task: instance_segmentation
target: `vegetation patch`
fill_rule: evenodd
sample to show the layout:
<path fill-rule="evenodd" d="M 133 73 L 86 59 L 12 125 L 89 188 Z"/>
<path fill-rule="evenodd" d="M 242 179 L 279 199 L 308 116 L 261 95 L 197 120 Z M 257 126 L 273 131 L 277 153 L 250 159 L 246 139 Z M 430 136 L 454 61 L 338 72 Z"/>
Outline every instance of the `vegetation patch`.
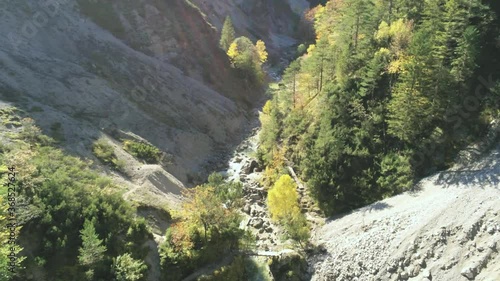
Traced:
<path fill-rule="evenodd" d="M 270 258 L 269 263 L 269 267 L 274 276 L 274 280 L 281 281 L 295 281 L 306 280 L 305 276 L 307 273 L 307 261 L 299 254 L 295 253 L 291 253 L 282 256 Z"/>
<path fill-rule="evenodd" d="M 296 189 L 296 185 L 291 177 L 287 175 L 282 175 L 275 184 L 269 191 L 268 196 L 268 205 L 271 218 L 284 226 L 288 237 L 298 242 L 302 246 L 306 246 L 301 244 L 308 241 L 310 234 L 310 230 L 305 216 L 301 211 L 298 201 L 298 193 Z"/>
<path fill-rule="evenodd" d="M 155 164 L 160 162 L 162 154 L 162 152 L 156 147 L 146 143 L 129 140 L 125 140 L 123 143 L 123 148 L 132 155 L 138 159 L 142 160 L 149 164 Z"/>
<path fill-rule="evenodd" d="M 68 280 L 112 280 L 128 274 L 129 278 L 143 273 L 143 263 L 146 253 L 141 247 L 151 237 L 144 220 L 136 217 L 134 208 L 124 201 L 118 193 L 117 188 L 109 178 L 102 177 L 90 169 L 90 163 L 68 155 L 45 141 L 50 138 L 42 135 L 31 118 L 22 119 L 23 126 L 16 143 L 0 156 L 0 167 L 14 166 L 19 172 L 16 176 L 17 198 L 18 204 L 29 206 L 28 208 L 19 208 L 16 217 L 21 218 L 20 246 L 26 248 L 19 254 L 27 259 L 25 264 L 30 266 L 25 269 L 20 268 L 18 280 L 27 280 L 27 276 L 35 266 L 44 273 L 48 279 L 57 281 Z M 0 252 L 4 254 L 4 249 L 8 244 L 0 243 Z M 5 259 L 0 259 L 0 268 L 4 268 Z M 4 228 L 1 229 L 0 238 L 4 237 Z M 5 194 L 3 185 L 0 194 Z M 120 279 L 124 280 L 140 280 L 138 279 Z"/>
<path fill-rule="evenodd" d="M 331 1 L 310 11 L 308 18 L 314 19 L 315 43 L 308 46 L 300 46 L 299 53 L 305 53 L 285 69 L 280 87 L 271 89 L 272 99 L 266 105 L 261 116 L 262 129 L 258 156 L 267 166 L 265 178 L 269 187 L 277 181 L 283 163 L 290 163 L 327 216 L 348 211 L 409 189 L 418 178 L 448 167 L 460 150 L 483 135 L 489 122 L 498 115 L 499 90 L 492 81 L 486 83 L 486 77 L 499 76 L 498 63 L 491 59 L 497 53 L 498 43 L 495 37 L 499 23 L 492 5 L 480 0 L 462 1 L 403 1 L 389 5 L 374 5 L 372 1 L 355 0 L 351 1 Z"/>
<path fill-rule="evenodd" d="M 173 214 L 174 222 L 166 233 L 166 240 L 160 247 L 160 253 L 164 275 L 164 280 L 180 280 L 199 268 L 216 261 L 222 257 L 234 254 L 239 250 L 244 250 L 250 243 L 246 242 L 252 240 L 251 234 L 247 233 L 239 228 L 241 217 L 239 211 L 239 206 L 232 190 L 237 190 L 241 187 L 236 184 L 220 182 L 220 176 L 213 175 L 207 184 L 186 191 L 184 195 L 185 200 L 180 211 Z"/>
<path fill-rule="evenodd" d="M 125 160 L 117 159 L 113 146 L 109 144 L 107 140 L 103 137 L 94 142 L 92 148 L 93 152 L 96 157 L 105 164 L 110 165 L 117 170 L 121 172 L 125 171 L 126 164 Z"/>
<path fill-rule="evenodd" d="M 228 280 L 243 281 L 268 281 L 275 280 L 270 277 L 270 272 L 265 262 L 259 262 L 257 259 L 239 256 L 234 259 L 234 260 L 230 265 L 226 266 L 214 271 L 211 275 L 207 275 L 203 276 L 198 279 L 200 281 L 224 281 Z"/>

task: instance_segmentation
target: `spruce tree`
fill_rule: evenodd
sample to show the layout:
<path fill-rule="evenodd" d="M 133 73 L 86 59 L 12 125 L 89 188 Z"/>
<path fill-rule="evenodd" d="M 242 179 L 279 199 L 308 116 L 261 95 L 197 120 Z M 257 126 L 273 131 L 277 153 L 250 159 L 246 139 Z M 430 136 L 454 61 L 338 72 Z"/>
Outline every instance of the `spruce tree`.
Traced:
<path fill-rule="evenodd" d="M 95 229 L 93 221 L 85 220 L 83 229 L 79 232 L 81 233 L 82 245 L 79 250 L 79 254 L 78 258 L 80 265 L 87 269 L 86 274 L 88 278 L 92 279 L 94 274 L 94 268 L 105 258 L 104 253 L 107 251 L 106 246 L 103 245 L 103 241 L 99 239 Z"/>
<path fill-rule="evenodd" d="M 224 23 L 221 34 L 220 42 L 220 46 L 223 50 L 227 52 L 231 44 L 235 39 L 235 32 L 231 17 L 227 16 Z"/>

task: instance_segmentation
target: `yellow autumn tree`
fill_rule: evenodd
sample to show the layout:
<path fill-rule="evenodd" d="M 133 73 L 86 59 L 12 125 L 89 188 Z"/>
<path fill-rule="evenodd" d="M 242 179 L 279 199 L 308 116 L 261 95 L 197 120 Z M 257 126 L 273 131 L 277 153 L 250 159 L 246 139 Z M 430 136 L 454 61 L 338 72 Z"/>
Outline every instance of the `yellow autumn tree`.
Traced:
<path fill-rule="evenodd" d="M 266 46 L 264 42 L 265 41 L 259 40 L 256 43 L 256 47 L 259 57 L 261 63 L 265 63 L 267 61 L 268 57 L 268 53 L 266 50 Z"/>
<path fill-rule="evenodd" d="M 310 231 L 308 223 L 305 216 L 301 211 L 298 202 L 298 195 L 295 183 L 289 175 L 282 175 L 275 184 L 268 194 L 268 206 L 272 219 L 279 222 L 285 229 L 288 237 L 298 242 L 303 247 L 303 243 L 309 239 L 310 235 Z"/>
<path fill-rule="evenodd" d="M 228 57 L 230 58 L 233 63 L 235 59 L 239 54 L 238 47 L 238 45 L 236 41 L 233 41 L 229 47 L 228 51 L 227 52 Z"/>
<path fill-rule="evenodd" d="M 262 65 L 262 60 L 267 53 L 259 54 L 257 48 L 249 38 L 242 36 L 233 41 L 229 47 L 227 54 L 233 66 L 237 71 L 241 77 L 245 79 L 248 84 L 259 85 L 263 83 L 265 75 L 261 67 Z M 261 51 L 265 52 L 265 46 L 263 42 L 259 44 Z"/>
<path fill-rule="evenodd" d="M 298 203 L 298 196 L 295 184 L 292 178 L 288 175 L 282 175 L 270 190 L 268 194 L 268 204 L 269 210 L 271 214 L 272 219 L 277 221 L 281 221 L 290 219 L 292 214 L 300 211 Z"/>

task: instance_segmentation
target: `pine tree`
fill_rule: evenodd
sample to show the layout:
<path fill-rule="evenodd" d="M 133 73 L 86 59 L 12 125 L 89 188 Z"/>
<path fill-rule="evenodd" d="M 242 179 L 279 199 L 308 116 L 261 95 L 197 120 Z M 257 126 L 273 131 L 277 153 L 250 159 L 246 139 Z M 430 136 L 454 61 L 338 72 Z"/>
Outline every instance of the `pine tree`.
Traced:
<path fill-rule="evenodd" d="M 231 17 L 227 16 L 224 23 L 221 34 L 220 42 L 220 46 L 223 50 L 227 52 L 231 44 L 235 39 L 235 32 Z"/>
<path fill-rule="evenodd" d="M 286 97 L 286 104 L 288 105 L 292 105 L 289 107 L 296 108 L 297 100 L 298 76 L 300 69 L 300 60 L 296 60 L 292 62 L 291 62 L 289 66 L 285 71 L 283 77 L 283 79 L 286 83 L 287 89 L 290 89 L 289 94 L 290 95 Z"/>
<path fill-rule="evenodd" d="M 79 232 L 81 233 L 82 245 L 79 250 L 79 254 L 78 258 L 80 265 L 90 267 L 101 262 L 104 258 L 104 253 L 106 252 L 106 248 L 103 244 L 103 241 L 99 239 L 95 229 L 93 221 L 89 220 L 85 220 L 83 229 Z"/>
<path fill-rule="evenodd" d="M 119 256 L 114 259 L 113 264 L 113 272 L 117 281 L 135 281 L 139 280 L 143 277 L 143 273 L 147 268 L 143 261 L 133 259 L 131 255 L 127 253 Z"/>

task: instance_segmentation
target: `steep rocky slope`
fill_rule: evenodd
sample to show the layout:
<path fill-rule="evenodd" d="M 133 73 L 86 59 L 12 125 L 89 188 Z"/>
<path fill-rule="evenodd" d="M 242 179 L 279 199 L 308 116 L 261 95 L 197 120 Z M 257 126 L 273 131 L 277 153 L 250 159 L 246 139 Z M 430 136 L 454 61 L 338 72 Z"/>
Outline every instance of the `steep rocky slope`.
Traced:
<path fill-rule="evenodd" d="M 261 39 L 265 41 L 268 47 L 270 55 L 270 60 L 278 62 L 283 56 L 283 50 L 293 46 L 298 43 L 294 38 L 296 34 L 296 29 L 301 15 L 309 7 L 309 3 L 305 0 L 279 0 L 275 1 L 259 0 L 221 0 L 217 1 L 197 0 L 191 0 L 206 13 L 207 20 L 217 28 L 221 28 L 226 15 L 230 15 L 237 31 L 240 35 L 247 36 L 252 39 Z"/>
<path fill-rule="evenodd" d="M 198 1 L 171 0 L 163 1 L 152 0 L 136 1 L 49 0 L 44 1 L 23 0 L 0 2 L 2 22 L 0 29 L 7 39 L 0 42 L 0 91 L 2 100 L 30 112 L 37 124 L 49 135 L 55 123 L 60 128 L 60 132 L 65 141 L 61 144 L 69 151 L 91 159 L 90 144 L 105 132 L 109 140 L 116 143 L 125 134 L 151 143 L 172 156 L 172 162 L 164 168 L 184 184 L 198 183 L 226 151 L 240 139 L 248 120 L 248 110 L 260 97 L 258 89 L 247 89 L 233 73 L 226 55 L 218 47 L 218 26 L 227 14 L 239 15 L 239 6 L 259 6 L 259 10 L 251 10 L 239 21 L 241 33 L 249 33 L 250 27 L 259 29 L 275 23 L 252 17 L 267 7 L 258 1 L 225 1 L 226 7 L 221 13 L 207 17 L 210 9 Z M 268 18 L 279 18 L 288 25 L 291 9 L 267 13 Z M 270 49 L 278 50 L 282 46 L 269 42 Z M 287 30 L 282 30 L 283 36 L 292 34 Z M 200 4 L 201 9 L 193 4 Z"/>
<path fill-rule="evenodd" d="M 378 202 L 341 217 L 334 218 L 316 231 L 314 241 L 325 248 L 322 253 L 311 258 L 313 280 L 439 280 L 443 281 L 456 280 L 477 280 L 492 281 L 500 279 L 500 257 L 498 253 L 500 240 L 500 145 L 489 154 L 475 163 L 464 166 L 458 166 L 425 179 L 420 182 L 414 191 Z"/>
<path fill-rule="evenodd" d="M 129 131 L 145 139 L 164 151 L 173 155 L 173 162 L 167 169 L 183 182 L 189 182 L 189 177 L 196 177 L 206 163 L 220 149 L 234 142 L 242 132 L 246 119 L 244 112 L 239 104 L 244 98 L 228 98 L 189 71 L 183 72 L 168 58 L 172 50 L 149 52 L 135 46 L 126 39 L 120 39 L 115 27 L 97 25 L 83 14 L 82 7 L 77 1 L 27 1 L 5 1 L 0 4 L 3 12 L 1 29 L 8 39 L 0 41 L 0 87 L 3 98 L 26 110 L 37 109 L 32 115 L 40 126 L 48 132 L 52 124 L 59 123 L 65 139 L 64 146 L 69 150 L 90 158 L 89 149 L 91 142 L 103 132 Z M 198 24 L 202 16 L 191 11 L 192 15 L 183 15 L 200 26 L 191 32 L 201 32 L 209 27 Z M 151 27 L 159 31 L 163 21 L 181 22 L 181 18 L 170 18 L 160 13 L 157 25 Z M 170 40 L 180 50 L 186 50 L 189 42 Z M 151 12 L 159 10 L 152 3 L 143 5 L 144 9 Z M 118 7 L 116 14 L 119 19 L 122 13 L 136 11 Z M 177 36 L 173 33 L 160 35 L 159 39 Z M 131 36 L 140 31 L 140 27 L 126 33 Z M 125 28 L 127 22 L 125 18 L 120 26 Z M 228 71 L 229 67 L 224 66 L 219 68 Z M 117 20 L 106 14 L 110 21 Z M 214 32 L 205 36 L 216 36 Z"/>

